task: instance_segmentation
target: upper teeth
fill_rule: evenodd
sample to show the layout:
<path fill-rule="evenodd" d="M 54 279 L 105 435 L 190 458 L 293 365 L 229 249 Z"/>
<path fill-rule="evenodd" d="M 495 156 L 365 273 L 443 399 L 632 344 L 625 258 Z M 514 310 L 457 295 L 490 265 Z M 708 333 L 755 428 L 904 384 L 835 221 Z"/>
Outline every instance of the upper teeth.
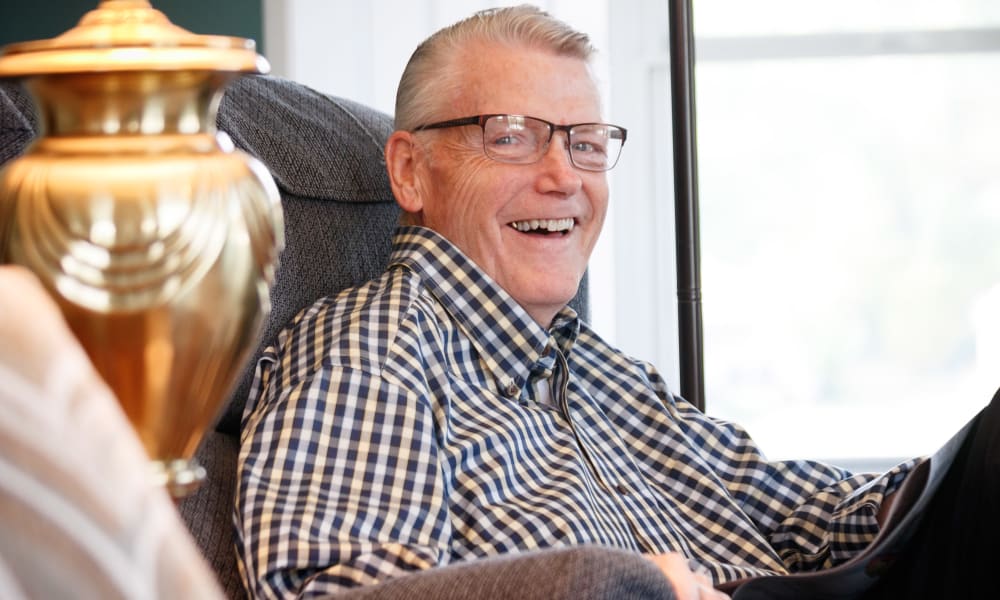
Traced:
<path fill-rule="evenodd" d="M 543 229 L 551 232 L 564 231 L 571 231 L 575 221 L 571 218 L 565 218 L 563 219 L 535 219 L 511 222 L 510 225 L 519 231 L 526 232 L 534 230 Z"/>

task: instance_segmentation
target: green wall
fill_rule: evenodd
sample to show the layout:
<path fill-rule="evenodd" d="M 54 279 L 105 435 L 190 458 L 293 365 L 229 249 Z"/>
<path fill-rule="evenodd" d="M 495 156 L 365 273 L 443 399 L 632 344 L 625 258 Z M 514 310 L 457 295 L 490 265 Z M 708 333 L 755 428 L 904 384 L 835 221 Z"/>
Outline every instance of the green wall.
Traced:
<path fill-rule="evenodd" d="M 152 6 L 163 12 L 174 24 L 199 34 L 221 34 L 253 39 L 257 44 L 257 52 L 263 54 L 262 0 L 151 0 Z M 75 26 L 86 12 L 98 7 L 98 0 L 0 0 L 0 46 L 15 42 L 52 38 Z"/>

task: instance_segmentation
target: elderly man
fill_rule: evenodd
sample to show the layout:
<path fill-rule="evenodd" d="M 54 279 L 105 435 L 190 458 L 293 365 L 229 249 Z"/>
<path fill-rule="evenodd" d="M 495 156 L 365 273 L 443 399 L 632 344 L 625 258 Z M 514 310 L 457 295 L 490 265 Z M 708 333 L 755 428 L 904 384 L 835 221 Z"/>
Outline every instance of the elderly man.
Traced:
<path fill-rule="evenodd" d="M 657 370 L 610 347 L 569 307 L 605 219 L 608 197 L 607 170 L 614 167 L 627 136 L 624 128 L 603 122 L 588 37 L 532 7 L 488 10 L 438 32 L 418 47 L 405 69 L 397 94 L 396 127 L 384 150 L 393 191 L 405 214 L 394 240 L 390 264 L 383 277 L 318 302 L 300 314 L 263 358 L 247 405 L 239 467 L 237 519 L 239 560 L 251 593 L 265 597 L 325 594 L 447 564 L 534 549 L 594 544 L 642 553 L 658 564 L 681 598 L 713 597 L 707 578 L 719 583 L 759 574 L 819 570 L 842 562 L 862 550 L 876 535 L 892 495 L 916 462 L 912 460 L 880 476 L 858 475 L 807 461 L 768 463 L 741 427 L 709 418 L 670 391 Z"/>

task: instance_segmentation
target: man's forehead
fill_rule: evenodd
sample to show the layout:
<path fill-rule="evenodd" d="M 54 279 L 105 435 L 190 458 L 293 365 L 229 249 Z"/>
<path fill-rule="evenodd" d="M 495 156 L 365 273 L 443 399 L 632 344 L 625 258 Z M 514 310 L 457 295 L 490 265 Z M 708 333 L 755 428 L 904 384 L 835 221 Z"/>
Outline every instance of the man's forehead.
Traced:
<path fill-rule="evenodd" d="M 480 114 L 503 113 L 527 114 L 557 121 L 562 119 L 556 114 L 544 114 L 556 106 L 574 113 L 586 113 L 586 118 L 592 119 L 600 117 L 600 104 L 598 88 L 591 66 L 587 61 L 578 57 L 558 54 L 551 50 L 522 45 L 479 43 L 471 46 L 453 65 L 458 79 L 452 104 L 452 109 L 463 114 Z"/>
<path fill-rule="evenodd" d="M 464 71 L 469 75 L 497 76 L 514 75 L 542 62 L 559 64 L 568 70 L 589 72 L 589 61 L 578 56 L 558 52 L 551 48 L 519 42 L 504 42 L 484 40 L 468 41 L 455 54 L 452 63 L 460 70 Z"/>

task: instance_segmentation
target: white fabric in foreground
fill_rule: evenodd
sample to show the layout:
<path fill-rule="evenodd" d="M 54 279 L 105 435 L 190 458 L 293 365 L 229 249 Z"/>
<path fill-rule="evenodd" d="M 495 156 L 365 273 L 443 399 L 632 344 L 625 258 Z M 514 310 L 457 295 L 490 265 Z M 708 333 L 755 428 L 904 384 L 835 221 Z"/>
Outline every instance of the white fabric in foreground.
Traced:
<path fill-rule="evenodd" d="M 0 352 L 0 599 L 35 598 L 219 598 L 222 594 L 165 491 L 151 483 L 149 462 L 143 448 L 109 389 L 103 383 L 72 336 L 64 335 L 65 325 L 55 320 L 48 305 L 8 299 L 0 316 L 6 351 Z M 34 331 L 29 342 L 24 334 L 27 330 Z M 29 298 L 37 289 L 24 289 Z"/>

